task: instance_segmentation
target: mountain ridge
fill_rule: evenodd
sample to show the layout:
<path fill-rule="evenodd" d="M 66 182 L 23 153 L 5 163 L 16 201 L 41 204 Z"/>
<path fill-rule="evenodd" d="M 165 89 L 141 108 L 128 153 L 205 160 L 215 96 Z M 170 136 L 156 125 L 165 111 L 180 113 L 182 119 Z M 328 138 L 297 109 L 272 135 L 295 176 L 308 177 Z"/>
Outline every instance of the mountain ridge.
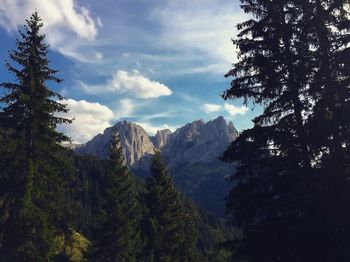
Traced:
<path fill-rule="evenodd" d="M 220 116 L 215 119 L 205 123 L 202 119 L 194 121 L 176 129 L 174 132 L 168 129 L 160 130 L 153 136 L 148 135 L 141 125 L 124 120 L 117 123 L 113 126 L 105 129 L 103 133 L 97 135 L 85 144 L 77 146 L 73 148 L 78 155 L 91 155 L 102 159 L 106 157 L 110 138 L 112 133 L 119 134 L 124 156 L 128 166 L 138 168 L 148 168 L 144 163 L 144 158 L 149 158 L 154 152 L 160 150 L 167 161 L 170 167 L 176 166 L 182 164 L 192 164 L 203 161 L 207 163 L 211 162 L 220 156 L 225 148 L 237 137 L 238 132 L 231 121 L 227 123 L 224 117 Z"/>
<path fill-rule="evenodd" d="M 148 135 L 144 129 L 139 125 L 128 121 L 122 121 L 104 130 L 103 134 L 98 134 L 91 140 L 84 145 L 79 146 L 75 148 L 75 152 L 80 155 L 91 155 L 102 159 L 107 157 L 108 148 L 110 144 L 110 138 L 113 133 L 119 135 L 123 152 L 126 162 L 130 168 L 131 172 L 135 175 L 143 178 L 148 177 L 151 157 L 158 149 L 162 154 L 167 163 L 168 169 L 180 191 L 204 209 L 212 213 L 220 216 L 224 216 L 224 199 L 228 192 L 231 186 L 224 178 L 235 170 L 228 166 L 219 159 L 222 155 L 224 151 L 234 139 L 238 136 L 238 132 L 231 121 L 228 123 L 222 116 L 207 122 L 201 120 L 197 120 L 187 124 L 177 129 L 173 132 L 168 129 L 160 130 L 153 136 Z"/>

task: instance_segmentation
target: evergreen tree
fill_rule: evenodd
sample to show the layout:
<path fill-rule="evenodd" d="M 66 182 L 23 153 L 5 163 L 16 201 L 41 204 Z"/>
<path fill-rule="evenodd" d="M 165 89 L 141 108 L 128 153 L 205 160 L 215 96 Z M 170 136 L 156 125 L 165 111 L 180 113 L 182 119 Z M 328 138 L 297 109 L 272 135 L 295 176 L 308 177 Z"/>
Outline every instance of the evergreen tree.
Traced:
<path fill-rule="evenodd" d="M 304 116 L 311 113 L 312 101 L 312 93 L 309 89 L 309 75 L 313 73 L 312 61 L 312 51 L 308 42 L 308 29 L 305 25 L 309 18 L 303 14 L 302 1 L 259 1 L 241 0 L 243 10 L 252 15 L 251 19 L 238 25 L 240 32 L 235 43 L 239 49 L 239 60 L 227 75 L 234 77 L 230 88 L 224 94 L 224 98 L 243 98 L 246 104 L 250 99 L 253 103 L 262 105 L 264 110 L 262 114 L 254 119 L 254 127 L 243 132 L 224 155 L 224 160 L 237 162 L 237 173 L 230 179 L 239 183 L 229 194 L 227 202 L 228 211 L 232 218 L 232 223 L 241 228 L 244 236 L 233 244 L 237 252 L 251 261 L 299 261 L 308 258 L 305 243 L 307 237 L 304 233 L 305 213 L 311 200 L 310 181 L 314 171 L 311 166 L 312 156 L 309 144 L 309 133 L 305 126 Z"/>
<path fill-rule="evenodd" d="M 146 183 L 146 191 L 144 199 L 148 212 L 146 219 L 146 224 L 144 228 L 144 233 L 147 239 L 147 243 L 144 249 L 144 256 L 147 261 L 160 261 L 164 262 L 185 261 L 183 257 L 183 250 L 182 250 L 185 238 L 184 229 L 184 214 L 179 192 L 174 185 L 173 180 L 167 171 L 166 166 L 158 151 L 153 157 L 151 167 L 151 176 Z"/>
<path fill-rule="evenodd" d="M 184 210 L 184 228 L 185 236 L 183 245 L 182 249 L 183 255 L 183 260 L 181 261 L 188 262 L 194 262 L 205 261 L 205 257 L 200 254 L 198 247 L 198 225 L 200 217 L 199 211 L 194 205 L 194 204 L 189 201 L 185 201 Z"/>
<path fill-rule="evenodd" d="M 348 48 L 350 32 L 350 12 L 347 1 L 343 1 L 329 0 L 325 1 L 315 0 L 304 3 L 310 22 L 309 29 L 314 50 L 315 66 L 315 72 L 312 77 L 311 89 L 316 93 L 315 100 L 314 114 L 311 122 L 312 128 L 322 125 L 324 126 L 312 140 L 318 154 L 322 152 L 323 155 L 331 155 L 338 160 L 338 168 L 344 168 L 344 152 L 348 149 L 343 144 L 348 142 L 349 119 L 342 116 L 346 115 L 349 109 L 349 70 L 350 63 L 348 58 L 350 48 Z"/>
<path fill-rule="evenodd" d="M 66 106 L 58 102 L 62 97 L 47 86 L 47 81 L 62 82 L 55 76 L 57 72 L 49 67 L 48 52 L 48 47 L 45 43 L 45 35 L 40 34 L 40 29 L 43 25 L 37 13 L 34 13 L 27 22 L 24 32 L 20 31 L 20 38 L 16 40 L 17 49 L 9 52 L 9 56 L 18 67 L 7 63 L 8 70 L 15 75 L 17 83 L 1 83 L 5 91 L 0 100 L 3 106 L 0 112 L 0 129 L 4 140 L 10 146 L 5 155 L 1 157 L 2 169 L 0 176 L 1 191 L 0 196 L 0 231 L 1 237 L 0 256 L 3 261 L 47 261 L 51 259 L 55 251 L 54 237 L 63 220 L 63 213 L 61 208 L 62 193 L 60 189 L 63 181 L 60 176 L 61 171 L 67 166 L 62 153 L 64 149 L 60 146 L 61 142 L 69 140 L 63 134 L 55 131 L 57 125 L 70 122 L 70 120 L 56 116 L 57 113 L 63 113 L 67 112 Z"/>
<path fill-rule="evenodd" d="M 237 172 L 231 179 L 239 184 L 228 194 L 227 207 L 232 219 L 232 223 L 242 228 L 243 237 L 232 242 L 234 248 L 250 261 L 345 261 L 350 259 L 345 247 L 349 245 L 350 219 L 348 208 L 350 199 L 348 156 L 349 119 L 345 115 L 349 108 L 349 10 L 347 1 L 330 1 L 309 0 L 287 1 L 241 0 L 243 10 L 252 15 L 251 19 L 239 25 L 240 33 L 234 42 L 239 48 L 239 60 L 227 75 L 235 77 L 230 88 L 224 94 L 224 99 L 243 98 L 246 103 L 250 100 L 263 106 L 264 112 L 254 120 L 254 127 L 243 132 L 224 154 L 224 161 L 237 163 Z"/>
<path fill-rule="evenodd" d="M 334 261 L 343 261 L 350 260 L 350 253 L 345 246 L 350 246 L 350 212 L 348 208 L 350 204 L 349 159 L 350 118 L 346 116 L 350 115 L 350 62 L 349 57 L 350 45 L 350 10 L 347 1 L 328 0 L 324 1 L 307 1 L 304 8 L 310 20 L 309 27 L 310 37 L 314 51 L 315 68 L 310 87 L 315 94 L 314 99 L 314 112 L 308 122 L 308 128 L 314 131 L 311 140 L 314 153 L 314 165 L 318 172 L 316 184 L 318 185 L 317 198 L 318 206 L 312 210 L 311 218 L 318 222 L 312 224 L 317 240 L 318 244 L 315 248 L 323 260 Z M 316 216 L 324 218 L 321 220 L 315 220 Z"/>
<path fill-rule="evenodd" d="M 105 181 L 103 187 L 102 198 L 102 207 L 100 227 L 97 227 L 95 248 L 93 258 L 94 261 L 113 261 L 128 262 L 137 261 L 137 257 L 141 247 L 140 231 L 139 227 L 140 219 L 140 209 L 137 198 L 137 194 L 135 186 L 127 167 L 126 166 L 119 140 L 117 136 L 112 136 L 109 156 L 106 162 L 106 166 Z"/>

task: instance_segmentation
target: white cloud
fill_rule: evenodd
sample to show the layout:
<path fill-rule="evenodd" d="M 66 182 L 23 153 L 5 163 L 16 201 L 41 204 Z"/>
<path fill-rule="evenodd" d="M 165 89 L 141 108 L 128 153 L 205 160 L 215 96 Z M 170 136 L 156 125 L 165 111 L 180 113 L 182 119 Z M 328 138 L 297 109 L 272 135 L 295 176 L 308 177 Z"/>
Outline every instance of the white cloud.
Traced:
<path fill-rule="evenodd" d="M 57 48 L 57 52 L 58 50 L 62 55 L 75 59 L 75 60 L 83 63 L 96 64 L 100 62 L 103 58 L 103 57 L 102 53 L 91 50 L 87 52 L 86 52 L 82 50 L 79 51 L 75 50 L 79 47 L 70 45 L 71 46 L 67 45 L 66 46 Z"/>
<path fill-rule="evenodd" d="M 136 70 L 130 72 L 119 70 L 113 77 L 113 79 L 109 81 L 108 89 L 115 91 L 119 91 L 123 93 L 131 93 L 137 98 L 147 99 L 150 98 L 156 98 L 162 96 L 168 96 L 172 94 L 172 91 L 165 85 L 155 81 L 150 80 L 142 75 Z"/>
<path fill-rule="evenodd" d="M 71 119 L 74 119 L 72 124 L 66 124 L 59 126 L 58 130 L 62 131 L 72 139 L 74 143 L 84 143 L 90 140 L 99 133 L 103 133 L 104 130 L 113 125 L 114 120 L 120 120 L 121 118 L 130 117 L 135 108 L 134 100 L 128 99 L 123 99 L 117 102 L 117 105 L 114 112 L 108 107 L 99 103 L 93 103 L 83 100 L 66 99 L 60 102 L 66 104 L 69 111 L 67 114 L 60 114 L 60 116 Z M 155 135 L 158 130 L 169 129 L 174 132 L 177 127 L 165 125 L 152 125 L 148 120 L 160 117 L 167 116 L 166 112 L 165 114 L 153 115 L 150 117 L 141 117 L 139 121 L 135 121 L 135 123 L 143 127 L 149 135 Z"/>
<path fill-rule="evenodd" d="M 211 104 L 205 104 L 200 108 L 203 108 L 201 109 L 207 113 L 207 114 L 220 111 L 222 107 L 221 105 Z"/>
<path fill-rule="evenodd" d="M 103 24 L 100 17 L 98 17 L 97 19 L 97 23 L 101 29 L 102 27 L 103 29 Z"/>
<path fill-rule="evenodd" d="M 226 103 L 225 102 L 224 107 L 228 113 L 232 116 L 240 115 L 244 115 L 248 110 L 248 108 L 244 106 L 237 107 L 233 105 Z"/>
<path fill-rule="evenodd" d="M 192 73 L 213 72 L 224 74 L 230 69 L 232 62 L 236 60 L 236 51 L 231 39 L 236 37 L 238 31 L 235 27 L 236 24 L 245 20 L 247 16 L 242 10 L 238 9 L 235 4 L 221 1 L 203 0 L 199 1 L 169 0 L 163 7 L 158 9 L 153 13 L 152 17 L 155 21 L 159 21 L 164 30 L 160 38 L 160 42 L 169 48 L 181 51 L 186 50 L 193 60 L 205 57 L 206 65 L 201 67 L 194 68 Z"/>
<path fill-rule="evenodd" d="M 62 101 L 63 104 L 67 104 L 69 111 L 67 115 L 66 113 L 63 117 L 74 118 L 74 120 L 72 124 L 63 125 L 58 128 L 64 132 L 73 139 L 74 143 L 82 143 L 86 142 L 92 138 L 99 133 L 102 133 L 107 127 L 111 126 L 111 122 L 114 118 L 114 115 L 111 109 L 104 105 L 97 103 L 92 103 L 82 100 L 67 99 Z"/>
<path fill-rule="evenodd" d="M 44 24 L 43 31 L 47 35 L 47 39 L 52 48 L 60 52 L 64 55 L 82 61 L 85 59 L 79 59 L 84 55 L 80 53 L 79 43 L 83 43 L 87 40 L 91 41 L 95 39 L 97 35 L 97 29 L 95 21 L 93 20 L 87 7 L 78 4 L 77 0 L 0 0 L 0 26 L 9 31 L 16 31 L 19 26 L 25 24 L 25 19 L 30 17 L 30 16 L 34 11 L 38 11 L 39 15 L 42 19 Z M 101 26 L 100 22 L 96 22 Z M 71 44 L 75 42 L 75 46 Z"/>
<path fill-rule="evenodd" d="M 115 103 L 117 104 L 117 110 L 114 110 L 114 117 L 115 119 L 119 119 L 125 117 L 131 117 L 133 112 L 135 108 L 135 104 L 133 100 L 129 99 L 122 99 Z"/>
<path fill-rule="evenodd" d="M 217 104 L 211 104 L 207 103 L 203 105 L 202 104 L 201 109 L 208 114 L 213 113 L 226 111 L 230 116 L 243 115 L 249 110 L 246 106 L 243 106 L 237 107 L 228 103 L 226 103 L 222 106 Z"/>
<path fill-rule="evenodd" d="M 173 93 L 167 86 L 156 81 L 153 81 L 146 77 L 140 74 L 140 72 L 136 70 L 129 72 L 122 70 L 118 70 L 111 79 L 107 81 L 106 85 L 87 85 L 80 81 L 78 83 L 80 87 L 84 91 L 89 94 L 113 93 L 124 94 L 128 94 L 133 96 L 137 98 L 145 99 L 156 98 L 163 96 L 169 96 Z"/>
<path fill-rule="evenodd" d="M 209 73 L 207 72 L 223 74 L 224 71 L 226 73 L 230 67 L 227 64 L 227 66 L 222 63 L 214 63 L 216 64 L 211 64 L 203 66 L 194 66 L 190 68 L 186 68 L 177 70 L 172 74 L 175 75 L 183 75 L 198 74 Z"/>
<path fill-rule="evenodd" d="M 140 119 L 142 119 L 142 121 L 147 121 L 157 119 L 166 118 L 170 118 L 174 116 L 171 112 L 161 112 L 163 113 L 149 114 L 141 116 L 140 115 Z"/>
<path fill-rule="evenodd" d="M 154 74 L 156 72 L 150 67 L 147 68 L 147 69 L 150 73 Z"/>

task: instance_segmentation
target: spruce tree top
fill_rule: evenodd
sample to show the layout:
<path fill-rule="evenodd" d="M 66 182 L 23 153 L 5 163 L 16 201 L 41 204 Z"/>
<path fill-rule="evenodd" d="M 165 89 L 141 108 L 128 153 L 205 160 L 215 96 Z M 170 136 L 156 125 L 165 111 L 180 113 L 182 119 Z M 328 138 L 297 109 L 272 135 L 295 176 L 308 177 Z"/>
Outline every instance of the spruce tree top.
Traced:
<path fill-rule="evenodd" d="M 57 144 L 61 142 L 69 140 L 64 134 L 54 131 L 58 124 L 71 123 L 71 120 L 56 116 L 60 113 L 65 113 L 68 111 L 65 105 L 58 101 L 64 98 L 50 89 L 47 85 L 48 80 L 58 83 L 63 81 L 56 76 L 58 71 L 50 68 L 48 56 L 48 46 L 45 42 L 45 35 L 40 33 L 40 31 L 43 25 L 37 12 L 34 12 L 23 29 L 19 31 L 20 38 L 16 40 L 16 50 L 9 50 L 9 56 L 16 66 L 6 61 L 6 65 L 9 71 L 14 74 L 17 80 L 16 83 L 0 83 L 5 90 L 5 94 L 0 100 L 4 105 L 0 114 L 0 126 L 7 130 L 12 130 L 13 137 L 24 135 L 24 130 L 32 129 L 31 136 L 27 133 L 27 142 L 30 143 L 30 150 L 37 146 L 35 142 L 39 139 L 43 139 L 46 144 Z"/>
<path fill-rule="evenodd" d="M 172 177 L 168 173 L 165 163 L 161 156 L 160 152 L 156 152 L 152 159 L 151 169 L 150 167 L 151 175 L 146 182 L 146 189 L 145 202 L 148 209 L 148 213 L 149 217 L 148 222 L 149 229 L 148 234 L 148 244 L 145 246 L 148 253 L 148 257 L 153 257 L 158 261 L 183 261 L 182 256 L 183 252 L 182 248 L 185 240 L 184 227 L 184 218 L 183 207 L 178 190 L 175 188 Z"/>

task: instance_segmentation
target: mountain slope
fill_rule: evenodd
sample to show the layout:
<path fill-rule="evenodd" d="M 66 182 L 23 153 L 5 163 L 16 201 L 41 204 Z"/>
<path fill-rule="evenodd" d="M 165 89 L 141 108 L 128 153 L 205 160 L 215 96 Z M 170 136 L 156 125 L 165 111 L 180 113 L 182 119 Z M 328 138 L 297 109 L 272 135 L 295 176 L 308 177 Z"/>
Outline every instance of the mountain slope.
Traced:
<path fill-rule="evenodd" d="M 110 137 L 112 133 L 119 133 L 124 155 L 127 163 L 134 174 L 143 177 L 148 176 L 150 157 L 156 150 L 160 150 L 163 156 L 167 161 L 170 173 L 174 178 L 175 183 L 183 193 L 192 199 L 202 207 L 218 215 L 223 215 L 224 211 L 224 198 L 230 189 L 230 185 L 225 181 L 224 176 L 232 172 L 229 167 L 220 161 L 219 158 L 230 143 L 237 137 L 238 133 L 231 121 L 227 124 L 223 117 L 219 117 L 206 123 L 202 120 L 198 120 L 179 128 L 174 133 L 168 129 L 158 131 L 154 137 L 149 136 L 142 127 L 136 124 L 124 121 L 118 123 L 112 127 L 106 129 L 103 134 L 98 135 L 84 145 L 75 148 L 75 152 L 80 155 L 91 155 L 100 158 L 105 158 L 107 153 Z"/>

